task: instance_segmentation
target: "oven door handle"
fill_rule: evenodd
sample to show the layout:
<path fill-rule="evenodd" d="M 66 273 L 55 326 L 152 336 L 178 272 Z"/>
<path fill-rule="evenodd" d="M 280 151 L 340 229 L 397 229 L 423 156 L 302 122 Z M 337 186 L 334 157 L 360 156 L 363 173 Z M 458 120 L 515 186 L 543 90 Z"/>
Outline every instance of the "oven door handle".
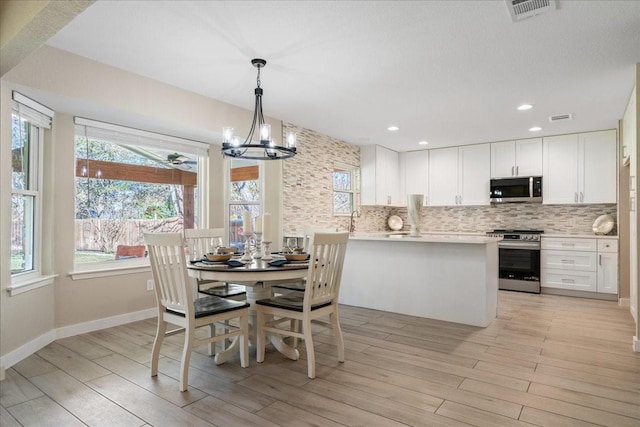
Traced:
<path fill-rule="evenodd" d="M 517 242 L 519 243 L 502 241 L 498 243 L 498 248 L 522 249 L 534 249 L 539 250 L 540 248 L 540 243 L 538 242 Z"/>

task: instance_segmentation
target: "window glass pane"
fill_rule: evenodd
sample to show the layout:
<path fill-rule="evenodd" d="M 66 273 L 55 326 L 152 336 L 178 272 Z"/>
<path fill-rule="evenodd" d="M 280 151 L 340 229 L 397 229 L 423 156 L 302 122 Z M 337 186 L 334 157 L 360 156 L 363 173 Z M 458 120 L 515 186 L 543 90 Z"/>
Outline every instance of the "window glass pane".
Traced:
<path fill-rule="evenodd" d="M 229 243 L 231 247 L 238 247 L 240 251 L 244 251 L 244 242 L 243 231 L 244 233 L 243 214 L 245 211 L 249 211 L 254 221 L 252 229 L 255 229 L 255 219 L 260 213 L 260 205 L 230 204 L 229 209 L 230 226 L 229 227 Z"/>
<path fill-rule="evenodd" d="M 22 195 L 12 194 L 12 201 L 11 241 L 11 274 L 34 270 L 34 261 L 33 257 L 34 251 L 34 238 L 33 234 L 35 225 L 35 197 Z"/>
<path fill-rule="evenodd" d="M 12 115 L 12 188 L 22 190 L 30 189 L 30 147 L 30 133 L 31 125 L 25 120 L 20 118 L 16 115 Z"/>
<path fill-rule="evenodd" d="M 352 206 L 353 194 L 344 192 L 334 192 L 333 202 L 333 207 L 334 213 L 350 214 L 352 210 Z"/>
<path fill-rule="evenodd" d="M 351 181 L 352 175 L 350 171 L 334 171 L 333 176 L 333 184 L 334 190 L 351 190 L 352 186 Z"/>
<path fill-rule="evenodd" d="M 231 189 L 230 199 L 232 202 L 243 201 L 247 201 L 256 202 L 260 200 L 259 181 L 257 180 L 251 180 L 253 181 L 248 181 L 232 182 L 230 187 Z"/>
<path fill-rule="evenodd" d="M 184 228 L 193 228 L 196 223 L 195 213 L 197 209 L 197 161 L 186 156 L 179 159 L 166 151 L 123 145 L 76 136 L 76 191 L 75 230 L 76 264 L 147 256 L 143 249 L 145 232 L 182 232 Z"/>

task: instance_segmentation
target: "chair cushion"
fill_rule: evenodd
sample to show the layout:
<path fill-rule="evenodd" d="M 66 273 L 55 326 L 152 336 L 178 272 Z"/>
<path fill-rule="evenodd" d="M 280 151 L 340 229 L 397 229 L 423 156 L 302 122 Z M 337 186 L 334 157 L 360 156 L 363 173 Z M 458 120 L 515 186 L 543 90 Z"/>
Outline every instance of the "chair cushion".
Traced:
<path fill-rule="evenodd" d="M 292 291 L 300 291 L 304 292 L 305 288 L 305 282 L 301 281 L 295 281 L 297 282 L 292 282 L 279 284 L 272 287 L 275 290 L 280 289 Z"/>
<path fill-rule="evenodd" d="M 304 294 L 296 293 L 273 297 L 268 299 L 257 300 L 256 304 L 286 309 L 299 312 L 303 312 L 303 306 Z M 320 304 L 312 305 L 311 310 L 313 310 L 328 306 L 332 303 L 330 302 Z"/>
<path fill-rule="evenodd" d="M 217 296 L 223 298 L 227 298 L 237 296 L 246 295 L 246 289 L 244 286 L 235 284 L 227 284 L 223 286 L 216 286 L 199 290 L 198 292 L 209 295 Z"/>
<path fill-rule="evenodd" d="M 229 300 L 215 296 L 206 296 L 208 297 L 199 298 L 194 301 L 195 311 L 195 318 L 205 317 L 211 315 L 247 308 L 251 305 L 246 302 Z M 169 309 L 165 311 L 185 317 L 185 313 L 179 312 Z"/>

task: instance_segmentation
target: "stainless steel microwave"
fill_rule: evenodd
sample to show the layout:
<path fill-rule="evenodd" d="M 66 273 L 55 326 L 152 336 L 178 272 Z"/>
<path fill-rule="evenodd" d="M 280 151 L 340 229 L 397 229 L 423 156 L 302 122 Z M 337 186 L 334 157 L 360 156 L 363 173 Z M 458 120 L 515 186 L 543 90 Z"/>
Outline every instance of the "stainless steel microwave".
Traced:
<path fill-rule="evenodd" d="M 512 178 L 490 179 L 490 203 L 496 203 L 523 202 L 533 202 L 538 203 L 542 202 L 542 176 L 535 176 L 533 177 L 522 177 Z"/>

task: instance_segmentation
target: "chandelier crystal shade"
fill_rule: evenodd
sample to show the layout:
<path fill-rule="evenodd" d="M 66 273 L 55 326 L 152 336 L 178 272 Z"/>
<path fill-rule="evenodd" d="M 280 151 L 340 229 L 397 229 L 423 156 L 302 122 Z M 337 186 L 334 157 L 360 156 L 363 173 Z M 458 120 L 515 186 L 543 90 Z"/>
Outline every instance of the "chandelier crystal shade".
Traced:
<path fill-rule="evenodd" d="M 296 154 L 296 134 L 292 132 L 287 133 L 286 138 L 283 145 L 278 145 L 277 141 L 272 137 L 270 125 L 265 123 L 263 114 L 262 103 L 263 90 L 260 86 L 260 71 L 266 64 L 266 60 L 257 58 L 251 60 L 252 65 L 258 69 L 257 78 L 257 86 L 255 90 L 255 103 L 253 121 L 248 135 L 242 144 L 239 138 L 234 135 L 234 130 L 231 126 L 223 128 L 222 154 L 229 157 L 248 159 L 265 160 L 275 160 L 284 159 L 292 157 Z M 254 141 L 254 133 L 258 131 L 258 142 Z"/>

